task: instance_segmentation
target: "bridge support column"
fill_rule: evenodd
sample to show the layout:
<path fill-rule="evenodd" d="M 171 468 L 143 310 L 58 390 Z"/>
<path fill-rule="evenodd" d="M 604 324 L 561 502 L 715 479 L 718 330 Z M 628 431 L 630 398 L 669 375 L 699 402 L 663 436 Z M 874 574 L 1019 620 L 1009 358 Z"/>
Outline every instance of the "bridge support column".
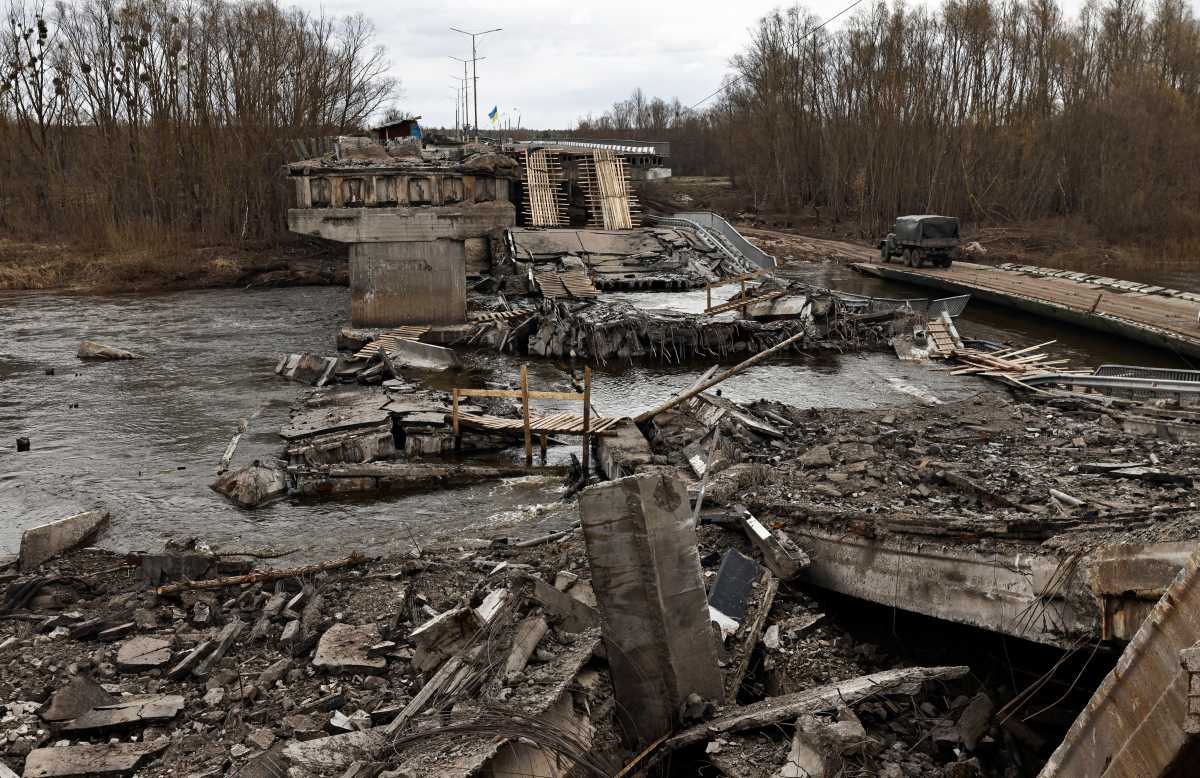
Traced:
<path fill-rule="evenodd" d="M 442 324 L 463 322 L 466 318 L 466 253 L 464 241 L 453 238 L 419 242 L 389 242 L 357 243 L 350 245 L 351 324 L 357 328 L 392 327 L 405 324 Z"/>

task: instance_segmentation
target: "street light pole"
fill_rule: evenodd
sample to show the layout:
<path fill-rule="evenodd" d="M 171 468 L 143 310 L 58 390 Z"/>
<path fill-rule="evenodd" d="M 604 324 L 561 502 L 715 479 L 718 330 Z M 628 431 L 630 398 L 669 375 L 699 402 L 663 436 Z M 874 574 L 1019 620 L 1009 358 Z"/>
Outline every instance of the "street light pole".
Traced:
<path fill-rule="evenodd" d="M 459 33 L 470 36 L 472 48 L 472 72 L 474 107 L 474 120 L 477 142 L 479 137 L 477 83 L 478 79 L 477 72 L 476 63 L 478 59 L 476 53 L 476 38 L 491 33 L 500 31 L 504 28 L 496 28 L 479 32 L 469 32 L 452 26 L 450 29 Z"/>

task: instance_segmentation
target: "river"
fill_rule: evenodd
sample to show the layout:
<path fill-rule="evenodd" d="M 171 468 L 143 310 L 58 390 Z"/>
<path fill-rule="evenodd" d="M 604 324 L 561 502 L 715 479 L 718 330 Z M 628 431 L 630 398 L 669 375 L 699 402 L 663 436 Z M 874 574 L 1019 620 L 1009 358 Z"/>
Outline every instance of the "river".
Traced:
<path fill-rule="evenodd" d="M 240 418 L 255 417 L 237 458 L 272 458 L 282 450 L 277 434 L 295 400 L 312 389 L 275 377 L 272 369 L 281 354 L 302 351 L 333 353 L 335 332 L 348 319 L 349 291 L 339 286 L 252 290 L 214 290 L 132 296 L 19 293 L 0 296 L 0 553 L 16 552 L 23 529 L 83 510 L 102 509 L 114 517 L 100 544 L 118 551 L 159 550 L 166 539 L 196 536 L 222 549 L 300 549 L 297 559 L 333 556 L 352 546 L 372 551 L 395 551 L 436 538 L 488 534 L 534 534 L 573 519 L 575 509 L 557 504 L 561 484 L 550 478 L 522 478 L 421 495 L 304 504 L 285 501 L 252 511 L 241 511 L 209 489 L 217 463 Z M 983 383 L 900 362 L 886 353 L 793 358 L 755 367 L 723 384 L 724 395 L 741 401 L 765 397 L 807 407 L 872 407 L 957 399 L 992 390 Z M 1050 322 L 972 304 L 958 322 L 965 335 L 1028 344 L 1057 339 L 1055 351 L 1083 365 L 1105 362 L 1174 365 L 1173 357 Z M 696 379 L 697 366 L 633 367 L 600 369 L 594 373 L 594 403 L 602 414 L 634 414 L 664 399 Z M 789 271 L 813 282 L 855 292 L 894 297 L 925 295 L 854 274 L 834 263 L 817 263 Z M 511 382 L 516 376 L 516 361 L 495 353 L 471 352 L 465 374 L 420 377 L 440 386 Z M 84 337 L 141 352 L 146 360 L 82 363 L 74 353 Z M 617 295 L 644 307 L 703 308 L 703 291 L 664 295 Z M 533 388 L 567 388 L 567 366 L 539 360 L 530 367 Z M 16 437 L 30 437 L 31 451 L 16 453 Z M 571 448 L 551 452 L 561 462 Z"/>

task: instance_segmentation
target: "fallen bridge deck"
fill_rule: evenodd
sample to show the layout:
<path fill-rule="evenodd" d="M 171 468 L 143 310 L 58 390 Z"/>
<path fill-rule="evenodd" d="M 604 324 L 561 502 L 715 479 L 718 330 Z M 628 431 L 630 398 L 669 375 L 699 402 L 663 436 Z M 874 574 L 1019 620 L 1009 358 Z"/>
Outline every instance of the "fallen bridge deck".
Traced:
<path fill-rule="evenodd" d="M 858 262 L 851 265 L 857 271 L 881 278 L 963 294 L 970 293 L 978 299 L 1120 336 L 1194 357 L 1200 357 L 1200 303 L 1179 297 L 1115 289 L 1109 286 L 1063 277 L 1034 276 L 1011 270 L 959 261 L 948 269 L 896 267 L 872 262 Z"/>

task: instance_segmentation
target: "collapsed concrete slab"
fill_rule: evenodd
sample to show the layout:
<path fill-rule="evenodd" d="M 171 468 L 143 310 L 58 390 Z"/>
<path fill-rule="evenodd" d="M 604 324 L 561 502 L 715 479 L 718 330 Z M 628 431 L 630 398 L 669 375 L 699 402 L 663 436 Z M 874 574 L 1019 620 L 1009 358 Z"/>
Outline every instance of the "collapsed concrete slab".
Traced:
<path fill-rule="evenodd" d="M 22 536 L 19 557 L 19 567 L 22 572 L 33 570 L 45 562 L 92 539 L 108 523 L 109 515 L 96 511 L 89 511 L 26 530 Z"/>
<path fill-rule="evenodd" d="M 394 365 L 406 367 L 435 370 L 445 370 L 461 366 L 461 362 L 453 349 L 410 340 L 400 340 L 395 343 L 393 347 L 389 349 L 388 354 Z"/>
<path fill-rule="evenodd" d="M 623 715 L 626 739 L 642 745 L 670 732 L 678 723 L 679 710 L 691 694 L 706 700 L 721 699 L 723 688 L 710 626 L 707 600 L 701 575 L 693 521 L 684 482 L 673 475 L 646 473 L 587 488 L 580 495 L 580 511 L 594 589 L 603 618 L 603 630 L 615 692 Z"/>
<path fill-rule="evenodd" d="M 23 778 L 81 778 L 85 776 L 99 776 L 124 775 L 132 772 L 154 755 L 166 749 L 170 741 L 165 739 L 147 744 L 137 743 L 117 743 L 97 745 L 82 744 L 78 745 L 35 749 L 26 758 Z"/>
<path fill-rule="evenodd" d="M 1039 778 L 1098 776 L 1109 778 L 1153 778 L 1157 776 L 1193 774 L 1198 745 L 1186 730 L 1193 679 L 1180 657 L 1200 639 L 1200 552 L 1194 554 L 1129 643 L 1116 666 L 1104 680 L 1040 773 Z"/>

